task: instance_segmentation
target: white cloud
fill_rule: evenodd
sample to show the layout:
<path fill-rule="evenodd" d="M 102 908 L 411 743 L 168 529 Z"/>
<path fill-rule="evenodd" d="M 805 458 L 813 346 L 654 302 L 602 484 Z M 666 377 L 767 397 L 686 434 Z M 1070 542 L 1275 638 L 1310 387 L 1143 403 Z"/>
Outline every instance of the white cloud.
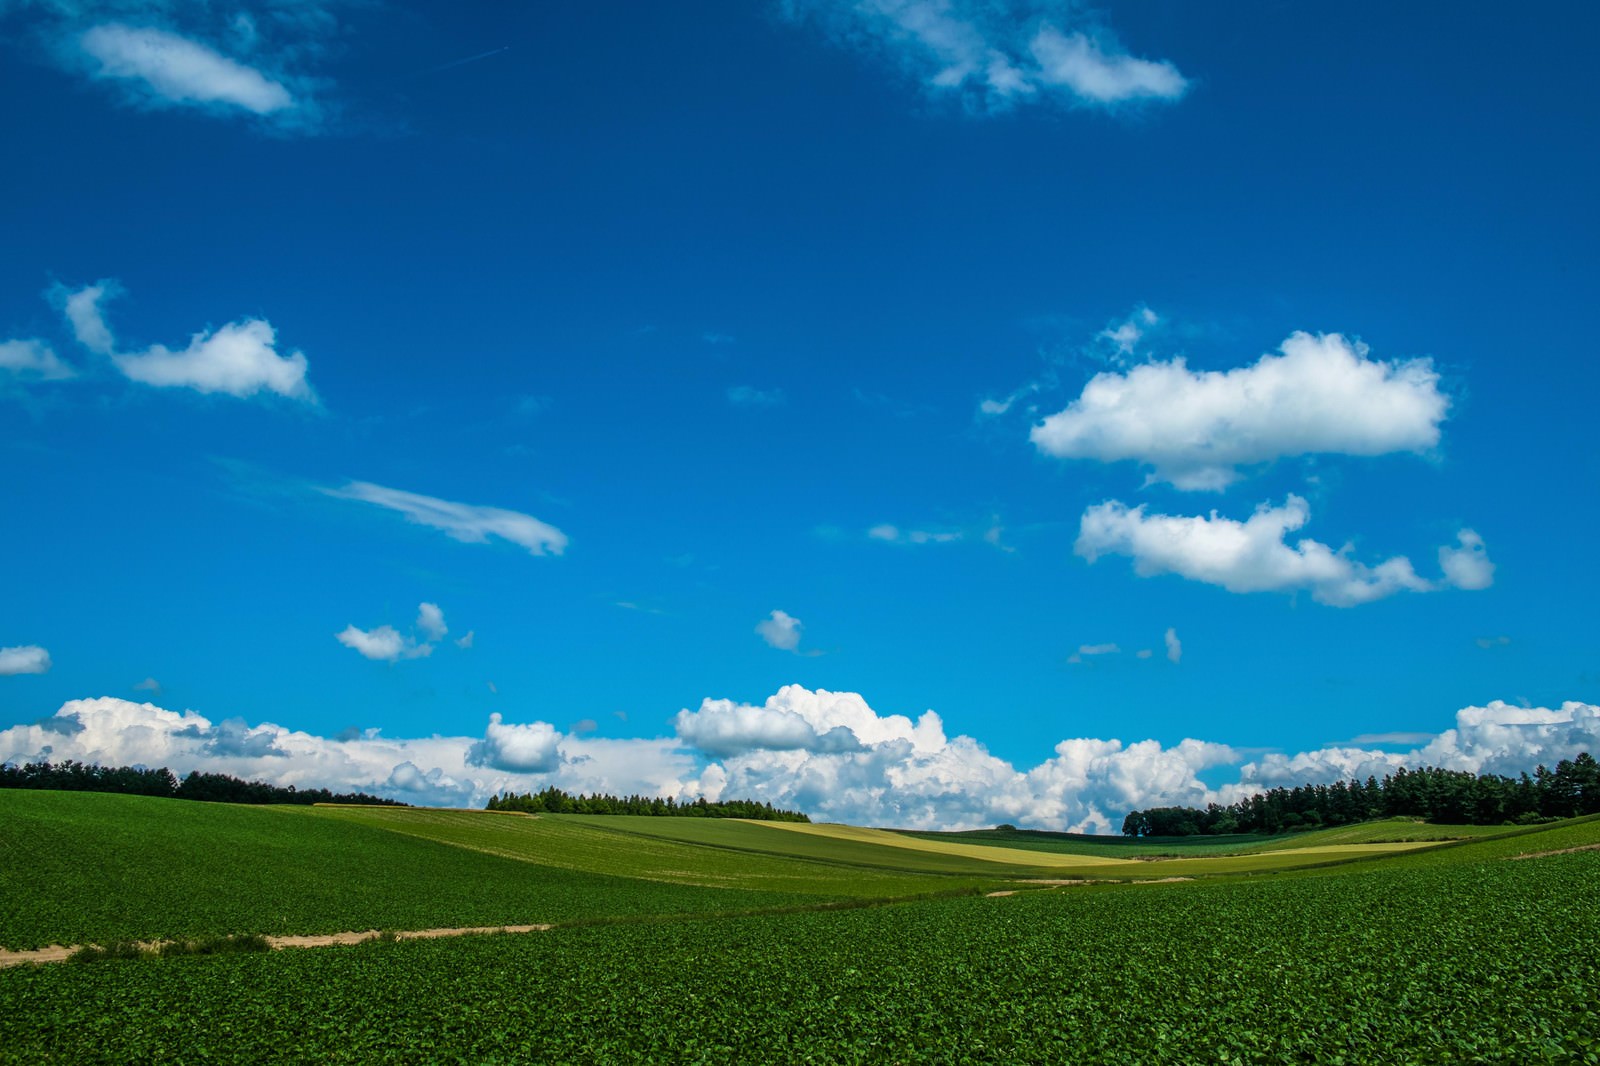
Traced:
<path fill-rule="evenodd" d="M 448 631 L 442 611 L 438 605 L 428 602 L 424 602 L 419 605 L 419 611 L 415 626 L 428 640 L 435 641 L 442 640 Z"/>
<path fill-rule="evenodd" d="M 1078 654 L 1085 656 L 1097 656 L 1120 653 L 1120 647 L 1114 643 L 1103 643 L 1091 645 L 1079 645 Z"/>
<path fill-rule="evenodd" d="M 78 47 L 98 64 L 93 76 L 130 83 L 144 101 L 161 106 L 196 106 L 206 108 L 238 108 L 255 115 L 264 116 L 294 108 L 297 103 L 287 87 L 262 72 L 222 54 L 206 44 L 160 29 L 108 23 L 92 27 L 78 37 Z"/>
<path fill-rule="evenodd" d="M 699 781 L 695 758 L 674 739 L 561 738 L 558 751 L 565 758 L 554 771 L 512 770 L 468 759 L 472 752 L 513 765 L 540 766 L 541 734 L 554 728 L 545 723 L 508 727 L 493 718 L 483 738 L 456 735 L 392 740 L 375 729 L 349 731 L 337 740 L 266 723 L 250 726 L 236 718 L 217 723 L 193 711 L 174 712 L 154 705 L 105 697 L 65 702 L 51 717 L 0 731 L 0 763 L 73 759 L 105 765 L 166 766 L 181 776 L 197 769 L 280 785 L 364 791 L 418 804 L 480 806 L 494 793 L 534 791 L 552 784 L 573 792 L 639 793 L 693 799 Z"/>
<path fill-rule="evenodd" d="M 675 733 L 685 742 L 713 756 L 724 757 L 759 749 L 778 751 L 798 750 L 839 752 L 864 750 L 862 743 L 849 726 L 841 723 L 826 726 L 821 730 L 803 714 L 786 706 L 781 693 L 761 708 L 736 704 L 731 701 L 706 699 L 697 711 L 681 710 L 674 720 Z"/>
<path fill-rule="evenodd" d="M 500 713 L 490 715 L 484 738 L 472 745 L 466 756 L 467 764 L 517 773 L 548 773 L 558 768 L 562 762 L 561 735 L 550 723 L 504 724 Z"/>
<path fill-rule="evenodd" d="M 782 405 L 787 397 L 781 388 L 763 390 L 748 386 L 736 386 L 728 389 L 726 395 L 730 404 L 739 407 L 764 408 Z"/>
<path fill-rule="evenodd" d="M 1241 766 L 1239 781 L 1219 790 L 1219 796 L 1236 797 L 1270 787 L 1384 776 L 1399 767 L 1431 766 L 1480 774 L 1487 773 L 1515 776 L 1540 764 L 1551 765 L 1582 752 L 1600 750 L 1600 706 L 1576 702 L 1565 702 L 1560 709 L 1526 708 L 1493 701 L 1486 706 L 1466 707 L 1456 713 L 1456 726 L 1407 751 L 1393 752 L 1350 746 L 1334 746 L 1293 755 L 1272 754 Z M 1371 739 L 1373 743 L 1415 741 L 1417 734 L 1379 734 Z"/>
<path fill-rule="evenodd" d="M 394 663 L 402 659 L 422 658 L 431 655 L 434 646 L 424 643 L 420 644 L 412 637 L 403 635 L 390 625 L 383 625 L 364 631 L 353 625 L 349 625 L 335 636 L 339 642 L 369 659 Z"/>
<path fill-rule="evenodd" d="M 1043 85 L 1065 86 L 1082 99 L 1104 105 L 1143 99 L 1177 100 L 1187 92 L 1188 82 L 1171 62 L 1139 59 L 1120 51 L 1114 42 L 1095 39 L 1081 32 L 1064 34 L 1051 25 L 1043 25 L 1033 39 L 1029 50 L 1037 65 L 1036 80 Z"/>
<path fill-rule="evenodd" d="M 1023 101 L 1047 100 L 1068 105 L 1110 107 L 1145 101 L 1174 101 L 1184 96 L 1189 83 L 1171 62 L 1140 59 L 1128 54 L 1105 27 L 1087 24 L 1068 34 L 1041 20 L 1044 14 L 1062 15 L 1061 6 L 1037 1 L 1003 6 L 978 0 L 790 0 L 785 7 L 792 17 L 816 16 L 842 44 L 879 53 L 920 80 L 932 96 L 954 95 L 972 110 L 1001 110 Z"/>
<path fill-rule="evenodd" d="M 1149 330 L 1161 322 L 1159 316 L 1147 306 L 1141 306 L 1121 321 L 1110 324 L 1096 336 L 1096 341 L 1108 346 L 1116 356 L 1124 358 L 1132 355 Z"/>
<path fill-rule="evenodd" d="M 49 671 L 52 664 L 48 649 L 35 645 L 22 646 L 0 647 L 0 676 L 6 676 L 26 674 L 43 674 Z"/>
<path fill-rule="evenodd" d="M 410 522 L 443 531 L 451 538 L 465 543 L 487 543 L 492 536 L 525 548 L 532 555 L 561 555 L 569 540 L 560 530 L 526 514 L 499 508 L 465 504 L 412 493 L 366 482 L 351 482 L 341 488 L 326 488 L 321 491 L 331 496 L 374 504 L 401 513 Z"/>
<path fill-rule="evenodd" d="M 1152 740 L 1073 738 L 1060 741 L 1048 758 L 1025 770 L 996 757 L 972 736 L 947 736 L 938 714 L 927 710 L 916 718 L 875 712 L 859 694 L 813 691 L 791 684 L 757 707 L 712 699 L 676 717 L 677 737 L 612 740 L 563 734 L 544 721 L 508 725 L 495 714 L 482 735 L 389 739 L 374 729 L 349 731 L 338 740 L 234 718 L 216 723 L 206 717 L 108 697 L 65 702 L 51 717 L 0 731 L 0 763 L 72 759 L 109 765 L 167 766 L 180 775 L 199 769 L 277 784 L 372 792 L 415 803 L 480 806 L 492 793 L 534 791 L 550 783 L 573 792 L 752 798 L 806 811 L 818 820 L 922 828 L 966 828 L 1010 822 L 1030 827 L 1115 832 L 1128 809 L 1230 802 L 1266 787 L 1328 782 L 1422 765 L 1511 775 L 1600 747 L 1600 707 L 1571 701 L 1556 709 L 1514 707 L 1498 701 L 1457 712 L 1454 727 L 1431 737 L 1376 734 L 1358 741 L 1419 744 L 1403 753 L 1346 745 L 1250 759 L 1229 745 L 1189 738 L 1169 747 Z M 1237 765 L 1235 779 L 1212 789 L 1200 779 Z"/>
<path fill-rule="evenodd" d="M 1147 577 L 1170 573 L 1237 592 L 1309 590 L 1316 601 L 1335 606 L 1351 606 L 1374 601 L 1403 590 L 1426 592 L 1441 587 L 1418 576 L 1407 558 L 1397 556 L 1371 567 L 1351 559 L 1349 545 L 1337 552 L 1321 542 L 1303 538 L 1290 547 L 1284 536 L 1309 521 L 1309 506 L 1303 498 L 1290 494 L 1281 508 L 1262 503 L 1244 523 L 1221 517 L 1214 511 L 1208 516 L 1146 515 L 1144 506 L 1131 508 L 1117 500 L 1091 506 L 1083 514 L 1075 551 L 1092 563 L 1102 555 L 1117 554 L 1132 557 L 1136 574 Z"/>
<path fill-rule="evenodd" d="M 769 617 L 756 625 L 755 630 L 769 646 L 780 650 L 797 651 L 800 642 L 803 623 L 798 619 L 781 610 L 773 610 Z"/>
<path fill-rule="evenodd" d="M 77 371 L 58 357 L 54 350 L 46 342 L 36 339 L 0 340 L 0 371 L 33 380 L 54 381 L 71 379 L 77 376 Z"/>
<path fill-rule="evenodd" d="M 1170 627 L 1165 631 L 1164 638 L 1166 656 L 1170 662 L 1177 664 L 1181 662 L 1183 651 L 1182 643 L 1177 634 L 1175 628 Z"/>
<path fill-rule="evenodd" d="M 455 643 L 460 649 L 469 649 L 473 647 L 475 636 L 475 631 L 469 630 L 464 636 L 456 640 Z"/>
<path fill-rule="evenodd" d="M 1263 355 L 1255 364 L 1226 371 L 1191 372 L 1183 359 L 1142 364 L 1124 373 L 1103 372 L 1089 381 L 1076 401 L 1033 427 L 1029 437 L 1041 451 L 1061 458 L 1085 458 L 1108 462 L 1135 460 L 1152 468 L 1148 479 L 1186 490 L 1218 490 L 1241 477 L 1239 468 L 1288 456 L 1323 453 L 1371 456 L 1395 452 L 1422 452 L 1437 446 L 1450 401 L 1439 389 L 1439 376 L 1428 359 L 1391 362 L 1368 359 L 1366 346 L 1337 334 L 1318 335 L 1296 332 L 1283 342 L 1280 355 Z"/>
<path fill-rule="evenodd" d="M 160 698 L 162 691 L 162 686 L 154 677 L 147 677 L 142 681 L 134 685 L 133 688 L 138 691 L 148 691 L 156 698 Z"/>
<path fill-rule="evenodd" d="M 917 545 L 951 543 L 964 539 L 965 534 L 958 530 L 902 529 L 892 524 L 884 523 L 872 527 L 867 530 L 867 536 L 871 539 L 892 543 Z"/>
<path fill-rule="evenodd" d="M 1459 547 L 1442 546 L 1438 551 L 1439 562 L 1447 583 L 1459 589 L 1476 590 L 1487 588 L 1493 584 L 1494 564 L 1489 560 L 1484 542 L 1481 536 L 1471 529 L 1462 529 L 1458 534 Z"/>
<path fill-rule="evenodd" d="M 301 351 L 278 355 L 275 329 L 265 319 L 244 319 L 211 331 L 195 332 L 186 348 L 177 352 L 157 344 L 141 352 L 119 352 L 100 303 L 119 291 L 114 282 L 104 281 L 64 295 L 64 310 L 79 342 L 94 352 L 109 356 L 116 367 L 129 379 L 156 387 L 187 387 L 203 393 L 221 393 L 242 398 L 265 392 L 312 403 L 316 398 L 306 379 L 308 361 Z"/>

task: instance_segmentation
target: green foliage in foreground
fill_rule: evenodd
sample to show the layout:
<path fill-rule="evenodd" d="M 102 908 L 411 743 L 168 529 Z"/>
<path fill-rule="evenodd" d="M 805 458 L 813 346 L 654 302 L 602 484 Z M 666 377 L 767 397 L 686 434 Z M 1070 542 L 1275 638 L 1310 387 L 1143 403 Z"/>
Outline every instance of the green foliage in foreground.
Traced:
<path fill-rule="evenodd" d="M 374 828 L 333 815 L 348 811 L 427 815 L 384 808 L 318 808 L 185 803 L 168 799 L 93 793 L 3 790 L 0 799 L 0 946 L 17 949 L 62 944 L 185 938 L 230 933 L 284 934 L 559 922 L 598 917 L 749 909 L 831 898 L 797 876 L 787 883 L 813 889 L 805 893 L 665 883 L 544 865 Z M 532 821 L 505 815 L 459 812 L 457 819 Z"/>
<path fill-rule="evenodd" d="M 0 1016 L 8 1019 L 0 1062 L 218 1061 L 222 1062 L 1157 1063 L 1600 1063 L 1600 853 L 1588 851 L 1517 862 L 1476 859 L 1473 844 L 1432 865 L 1393 870 L 1384 864 L 1245 881 L 1076 888 L 833 913 L 568 929 L 543 934 L 0 971 Z"/>

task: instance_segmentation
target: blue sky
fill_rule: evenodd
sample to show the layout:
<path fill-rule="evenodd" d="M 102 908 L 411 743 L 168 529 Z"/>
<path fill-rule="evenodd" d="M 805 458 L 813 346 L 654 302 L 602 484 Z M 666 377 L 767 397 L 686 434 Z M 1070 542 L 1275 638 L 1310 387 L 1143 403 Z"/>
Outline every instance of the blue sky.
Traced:
<path fill-rule="evenodd" d="M 0 265 L 0 450 L 8 474 L 0 539 L 0 759 L 81 757 L 171 764 L 467 803 L 505 786 L 751 793 L 861 822 L 1104 827 L 1128 807 L 1417 760 L 1513 772 L 1591 745 L 1600 686 L 1592 348 L 1600 97 L 1585 45 L 1600 21 L 1588 5 L 1112 4 L 880 0 L 594 8 L 590 5 L 175 4 L 151 0 L 0 0 L 7 156 Z"/>

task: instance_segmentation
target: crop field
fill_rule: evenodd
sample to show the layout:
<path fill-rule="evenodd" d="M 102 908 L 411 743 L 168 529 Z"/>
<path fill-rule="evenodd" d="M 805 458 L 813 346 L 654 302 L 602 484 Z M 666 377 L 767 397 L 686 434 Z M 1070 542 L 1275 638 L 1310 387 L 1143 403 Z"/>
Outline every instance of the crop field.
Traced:
<path fill-rule="evenodd" d="M 229 877 L 206 872 L 217 860 L 235 879 L 248 869 L 323 887 L 298 912 L 312 925 L 383 912 L 382 925 L 475 924 L 501 894 L 507 922 L 541 906 L 565 925 L 543 932 L 236 954 L 21 966 L 0 970 L 0 1062 L 657 1062 L 1600 1063 L 1600 818 L 1581 819 L 1456 843 L 1374 852 L 1304 834 L 1287 850 L 1128 863 L 1168 871 L 1201 862 L 1242 864 L 1173 883 L 1037 885 L 1030 867 L 876 843 L 876 836 L 826 827 L 807 833 L 685 819 L 521 818 L 471 813 L 240 808 L 41 793 L 18 805 L 0 795 L 0 876 L 8 947 L 55 939 L 73 907 L 89 907 L 102 924 L 151 927 L 150 914 L 192 913 L 196 932 L 245 934 L 268 909 L 248 899 L 264 891 L 279 908 L 292 892 L 255 879 L 226 893 Z M 877 870 L 885 887 L 952 886 L 968 894 L 871 905 L 872 892 L 837 888 Z M 98 859 L 117 838 L 136 840 L 166 824 L 147 852 L 116 852 L 123 897 L 95 909 L 93 892 L 108 890 Z M 1002 897 L 961 872 L 975 860 L 1008 871 Z M 43 850 L 58 855 L 46 886 L 26 865 Z M 171 880 L 154 882 L 154 865 L 181 863 Z M 703 880 L 691 884 L 655 879 L 676 869 Z M 371 888 L 345 880 L 389 868 Z M 851 910 L 804 909 L 854 896 Z M 804 856 L 764 850 L 792 839 Z M 793 891 L 808 870 L 816 892 Z M 897 854 L 920 866 L 895 874 Z"/>

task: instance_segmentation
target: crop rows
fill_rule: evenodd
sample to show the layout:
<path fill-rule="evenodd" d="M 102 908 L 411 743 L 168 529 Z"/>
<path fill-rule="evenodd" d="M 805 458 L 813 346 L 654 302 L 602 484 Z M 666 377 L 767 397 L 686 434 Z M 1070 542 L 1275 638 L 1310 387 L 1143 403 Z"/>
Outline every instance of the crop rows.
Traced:
<path fill-rule="evenodd" d="M 918 1062 L 1277 1063 L 1600 1062 L 1600 853 L 1587 851 L 1526 861 L 1462 861 L 1390 870 L 1342 870 L 1229 882 L 1076 888 L 838 912 L 566 929 L 539 935 L 17 970 L 0 973 L 1 1060 L 21 1062 L 251 1061 L 408 1062 Z"/>

